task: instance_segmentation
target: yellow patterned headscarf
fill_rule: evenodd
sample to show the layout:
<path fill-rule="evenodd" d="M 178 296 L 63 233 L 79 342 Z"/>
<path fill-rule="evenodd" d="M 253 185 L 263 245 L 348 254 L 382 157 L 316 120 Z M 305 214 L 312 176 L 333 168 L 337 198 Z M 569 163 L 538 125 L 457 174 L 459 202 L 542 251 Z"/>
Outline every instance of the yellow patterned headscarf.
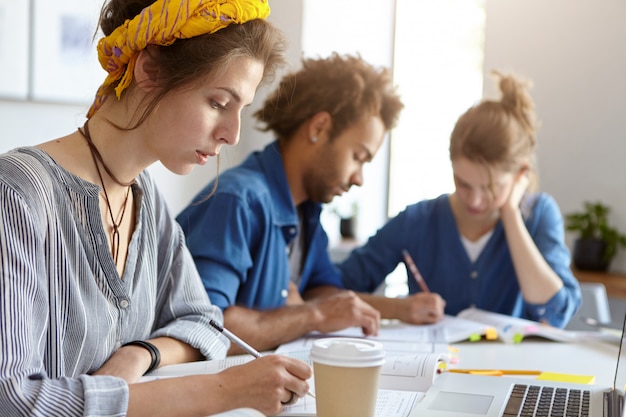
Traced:
<path fill-rule="evenodd" d="M 106 88 L 120 79 L 115 91 L 118 99 L 131 82 L 137 54 L 149 45 L 170 45 L 177 39 L 183 39 L 216 32 L 232 23 L 240 24 L 257 18 L 264 19 L 270 14 L 268 0 L 157 0 L 138 15 L 117 28 L 110 35 L 100 39 L 97 48 L 99 61 L 102 67 L 108 72 L 108 76 L 98 90 L 96 98 L 89 111 L 87 116 L 91 117 L 104 101 Z"/>

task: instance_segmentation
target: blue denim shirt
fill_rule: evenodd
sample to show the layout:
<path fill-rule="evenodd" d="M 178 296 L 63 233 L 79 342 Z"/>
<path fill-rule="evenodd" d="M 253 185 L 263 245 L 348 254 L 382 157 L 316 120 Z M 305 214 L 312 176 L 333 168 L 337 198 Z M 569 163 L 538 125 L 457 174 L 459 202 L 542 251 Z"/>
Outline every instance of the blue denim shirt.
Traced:
<path fill-rule="evenodd" d="M 217 189 L 214 195 L 206 199 L 213 187 L 213 182 L 207 185 L 177 217 L 186 235 L 186 239 L 207 292 L 212 302 L 223 310 L 232 305 L 262 310 L 277 308 L 285 305 L 290 275 L 288 256 L 288 244 L 299 234 L 297 209 L 294 205 L 277 142 L 273 142 L 263 150 L 251 154 L 240 166 L 232 168 L 219 175 Z M 342 288 L 339 272 L 329 259 L 328 250 L 328 238 L 320 223 L 321 205 L 308 201 L 302 204 L 307 233 L 303 255 L 304 259 L 299 288 L 301 292 L 317 286 L 328 285 Z"/>
<path fill-rule="evenodd" d="M 488 242 L 474 263 L 470 260 L 461 241 L 447 195 L 443 195 L 436 199 L 423 201 L 409 206 L 384 226 L 362 247 L 357 249 L 339 266 L 345 287 L 357 291 L 372 292 L 402 260 L 402 249 L 408 250 L 421 272 L 430 290 L 441 295 L 446 301 L 445 313 L 455 315 L 469 306 L 538 321 L 545 320 L 557 327 L 564 327 L 581 304 L 581 294 L 578 282 L 570 268 L 570 253 L 564 242 L 563 220 L 557 204 L 548 194 L 534 194 L 529 200 L 532 204 L 525 218 L 525 224 L 533 240 L 546 261 L 563 282 L 563 288 L 544 304 L 531 304 L 525 301 L 521 294 L 502 223 L 498 222 Z M 409 293 L 419 292 L 416 280 L 408 279 Z"/>

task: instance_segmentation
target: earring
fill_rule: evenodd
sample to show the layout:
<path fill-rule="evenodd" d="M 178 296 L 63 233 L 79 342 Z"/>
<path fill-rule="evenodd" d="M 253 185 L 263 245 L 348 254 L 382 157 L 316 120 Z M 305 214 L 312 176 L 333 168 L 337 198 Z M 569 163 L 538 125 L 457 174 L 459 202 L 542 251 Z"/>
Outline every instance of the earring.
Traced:
<path fill-rule="evenodd" d="M 316 136 L 312 136 L 310 139 L 310 140 L 312 143 L 316 143 L 318 141 L 318 137 Z"/>

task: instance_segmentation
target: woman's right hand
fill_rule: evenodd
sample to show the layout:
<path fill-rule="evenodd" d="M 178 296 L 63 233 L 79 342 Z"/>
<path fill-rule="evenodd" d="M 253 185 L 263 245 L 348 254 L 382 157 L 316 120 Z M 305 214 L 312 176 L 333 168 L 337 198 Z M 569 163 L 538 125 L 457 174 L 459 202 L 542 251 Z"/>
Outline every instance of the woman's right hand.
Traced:
<path fill-rule="evenodd" d="M 446 304 L 445 300 L 438 293 L 428 293 L 420 292 L 411 295 L 405 298 L 398 298 L 397 302 L 400 306 L 396 317 L 404 322 L 412 324 L 430 324 L 435 323 L 443 318 Z"/>
<path fill-rule="evenodd" d="M 267 415 L 274 415 L 282 411 L 286 402 L 292 399 L 292 391 L 299 399 L 309 392 L 309 386 L 306 380 L 312 377 L 312 368 L 307 364 L 300 360 L 281 355 L 267 355 L 242 365 L 231 367 L 217 374 L 224 382 L 219 384 L 220 391 L 219 398 L 229 401 L 229 408 L 250 407 L 258 410 Z"/>

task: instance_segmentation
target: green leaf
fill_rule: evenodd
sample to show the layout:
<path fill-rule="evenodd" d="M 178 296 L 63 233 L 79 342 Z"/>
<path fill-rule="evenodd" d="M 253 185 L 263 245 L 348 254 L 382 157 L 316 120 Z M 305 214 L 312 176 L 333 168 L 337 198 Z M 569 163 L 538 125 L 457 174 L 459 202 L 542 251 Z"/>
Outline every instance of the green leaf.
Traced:
<path fill-rule="evenodd" d="M 565 229 L 571 232 L 578 232 L 580 238 L 596 238 L 605 241 L 606 247 L 604 254 L 603 253 L 604 260 L 609 261 L 616 255 L 619 247 L 626 247 L 626 235 L 622 234 L 615 228 L 610 226 L 608 221 L 608 217 L 611 211 L 610 207 L 605 205 L 600 202 L 592 202 L 584 201 L 584 211 L 578 212 L 570 213 L 565 216 Z"/>

